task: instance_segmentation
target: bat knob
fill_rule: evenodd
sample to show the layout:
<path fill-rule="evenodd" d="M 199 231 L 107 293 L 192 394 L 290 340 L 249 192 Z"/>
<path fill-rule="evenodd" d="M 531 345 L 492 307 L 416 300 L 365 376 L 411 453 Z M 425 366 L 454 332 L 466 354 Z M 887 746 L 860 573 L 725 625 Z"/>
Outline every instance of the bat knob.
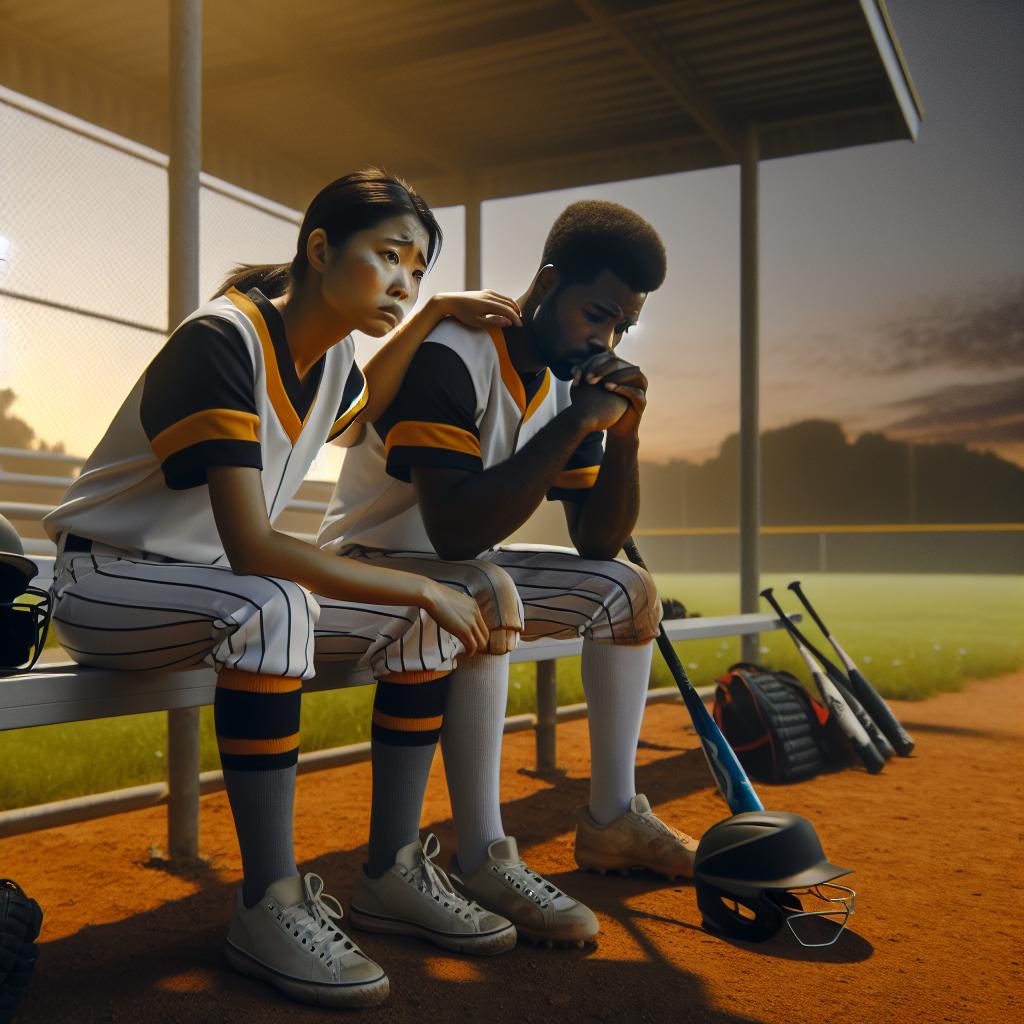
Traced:
<path fill-rule="evenodd" d="M 769 587 L 760 591 L 760 596 L 766 599 L 768 599 L 772 596 L 773 592 L 773 588 Z"/>
<path fill-rule="evenodd" d="M 798 579 L 790 582 L 787 586 L 787 588 L 795 592 L 800 591 L 801 583 Z"/>

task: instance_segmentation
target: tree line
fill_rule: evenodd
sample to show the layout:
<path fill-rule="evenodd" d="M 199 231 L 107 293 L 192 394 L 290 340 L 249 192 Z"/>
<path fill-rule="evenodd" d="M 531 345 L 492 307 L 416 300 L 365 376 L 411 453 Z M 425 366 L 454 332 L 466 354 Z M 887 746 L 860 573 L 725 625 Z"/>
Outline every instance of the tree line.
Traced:
<path fill-rule="evenodd" d="M 896 440 L 879 433 L 865 433 L 850 442 L 838 421 L 808 420 L 761 434 L 762 479 L 762 513 L 764 525 L 952 523 L 1024 522 L 1024 469 L 993 454 L 974 451 L 961 444 L 917 444 Z M 738 514 L 738 434 L 725 438 L 717 455 L 701 464 L 679 459 L 666 465 L 641 464 L 641 527 L 692 527 L 735 526 Z"/>

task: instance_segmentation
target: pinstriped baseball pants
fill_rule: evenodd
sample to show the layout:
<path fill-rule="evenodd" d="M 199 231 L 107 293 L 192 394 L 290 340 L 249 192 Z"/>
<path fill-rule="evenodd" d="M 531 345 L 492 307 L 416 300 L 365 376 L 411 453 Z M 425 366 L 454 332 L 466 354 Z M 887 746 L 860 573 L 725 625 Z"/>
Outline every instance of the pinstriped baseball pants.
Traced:
<path fill-rule="evenodd" d="M 55 571 L 54 627 L 58 638 L 73 659 L 85 665 L 128 670 L 179 668 L 201 663 L 263 675 L 313 678 L 315 658 L 358 661 L 365 671 L 366 680 L 400 678 L 407 673 L 450 671 L 463 647 L 420 608 L 343 602 L 316 597 L 295 582 L 269 577 L 236 575 L 230 568 L 172 561 L 136 552 L 130 553 L 96 544 L 91 552 L 60 554 Z M 503 651 L 514 645 L 517 634 L 513 630 L 493 638 Z M 487 578 L 468 584 L 453 580 L 452 585 L 475 596 Z M 484 594 L 479 599 L 484 607 L 489 599 Z"/>
<path fill-rule="evenodd" d="M 654 581 L 644 569 L 623 560 L 591 560 L 581 558 L 574 549 L 554 546 L 517 544 L 492 549 L 474 561 L 446 562 L 429 553 L 384 550 L 353 545 L 341 550 L 339 554 L 375 564 L 417 573 L 451 585 L 472 586 L 475 597 L 484 589 L 477 582 L 481 574 L 489 576 L 486 602 L 478 597 L 486 623 L 494 635 L 497 631 L 519 632 L 523 641 L 583 636 L 596 642 L 632 646 L 646 644 L 656 637 L 663 612 Z M 490 653 L 502 653 L 495 638 Z"/>

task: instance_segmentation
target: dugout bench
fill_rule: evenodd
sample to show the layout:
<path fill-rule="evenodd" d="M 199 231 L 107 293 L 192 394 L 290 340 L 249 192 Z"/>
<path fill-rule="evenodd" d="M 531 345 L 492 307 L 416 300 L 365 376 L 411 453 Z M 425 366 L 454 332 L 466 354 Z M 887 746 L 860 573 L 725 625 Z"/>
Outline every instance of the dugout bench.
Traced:
<path fill-rule="evenodd" d="M 0 731 L 159 711 L 185 711 L 213 704 L 216 672 L 209 666 L 145 671 L 121 671 L 83 667 L 64 660 L 38 663 L 32 672 L 0 678 Z M 169 835 L 198 837 L 198 796 L 224 789 L 221 771 L 199 773 L 198 740 L 182 757 L 169 750 L 167 781 L 0 813 L 0 837 L 167 803 Z M 536 663 L 536 700 L 534 713 L 506 718 L 505 732 L 534 729 L 536 746 L 535 767 L 539 774 L 557 770 L 556 723 L 586 717 L 586 704 L 557 706 L 556 667 L 558 659 L 581 654 L 582 638 L 521 643 L 511 654 L 511 662 Z M 671 641 L 750 635 L 783 628 L 778 618 L 770 614 L 736 615 L 668 620 L 663 624 Z M 302 685 L 307 693 L 371 684 L 370 671 L 347 662 L 318 661 L 316 677 Z M 370 744 L 365 742 L 299 754 L 299 773 L 369 760 Z M 35 584 L 46 589 L 51 582 L 55 557 L 52 542 L 36 537 L 25 541 L 25 552 L 41 568 Z M 28 520 L 35 528 L 52 505 L 18 500 L 0 502 L 0 512 L 13 520 Z M 70 479 L 0 471 L 0 483 L 49 489 Z M 287 509 L 307 519 L 323 516 L 327 502 L 295 499 Z M 648 691 L 648 703 L 681 700 L 676 686 Z M 296 529 L 287 531 L 312 542 L 312 536 Z M 0 449 L 0 454 L 13 455 L 10 449 Z"/>

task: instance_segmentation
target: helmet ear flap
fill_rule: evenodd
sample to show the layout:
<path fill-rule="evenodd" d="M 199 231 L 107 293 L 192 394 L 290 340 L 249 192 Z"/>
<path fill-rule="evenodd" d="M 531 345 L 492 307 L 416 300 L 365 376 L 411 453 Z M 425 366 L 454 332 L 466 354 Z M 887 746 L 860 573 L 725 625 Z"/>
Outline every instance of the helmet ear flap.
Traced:
<path fill-rule="evenodd" d="M 21 587 L 14 597 L 0 596 L 0 677 L 29 670 L 36 662 L 43 650 L 51 616 L 52 602 L 50 593 L 35 587 Z"/>
<path fill-rule="evenodd" d="M 799 898 L 794 894 L 786 890 L 765 890 L 764 895 L 775 903 L 783 910 L 784 916 L 790 913 L 799 913 L 803 911 L 803 906 Z"/>
<path fill-rule="evenodd" d="M 703 916 L 703 925 L 707 930 L 721 933 L 743 941 L 759 942 L 768 940 L 781 929 L 787 912 L 770 892 L 763 890 L 752 893 L 730 892 L 699 880 L 696 887 L 698 904 Z"/>

